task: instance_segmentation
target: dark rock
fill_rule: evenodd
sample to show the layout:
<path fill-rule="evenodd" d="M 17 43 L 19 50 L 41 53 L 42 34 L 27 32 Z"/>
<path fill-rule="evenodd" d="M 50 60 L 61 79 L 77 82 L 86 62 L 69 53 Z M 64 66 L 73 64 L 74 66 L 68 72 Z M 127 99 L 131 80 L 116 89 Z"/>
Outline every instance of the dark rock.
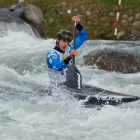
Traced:
<path fill-rule="evenodd" d="M 132 39 L 132 38 L 128 36 L 123 36 L 119 38 L 122 40 L 127 41 L 133 40 Z"/>
<path fill-rule="evenodd" d="M 106 35 L 106 39 L 109 40 L 113 40 L 114 34 L 112 33 L 110 33 Z"/>
<path fill-rule="evenodd" d="M 20 5 L 16 4 L 18 5 L 14 5 L 10 7 L 6 7 L 0 8 L 0 21 L 9 22 L 7 23 L 14 22 L 20 24 L 24 24 L 22 23 L 26 22 L 31 25 L 31 26 L 35 32 L 36 34 L 36 30 L 40 36 L 43 37 L 44 33 L 43 32 L 44 23 L 43 20 L 44 22 L 43 14 L 41 10 L 38 6 L 32 5 Z"/>
<path fill-rule="evenodd" d="M 105 33 L 101 33 L 100 36 L 102 39 L 108 40 L 112 40 L 113 38 L 113 34 L 111 33 L 106 35 Z"/>
<path fill-rule="evenodd" d="M 20 16 L 23 11 L 23 7 L 21 6 L 19 7 L 14 10 L 10 10 L 10 8 L 9 7 L 5 7 L 0 9 L 0 21 L 8 22 L 8 23 L 12 22 L 19 23 L 20 24 L 24 22 L 24 20 L 20 18 Z"/>
<path fill-rule="evenodd" d="M 128 53 L 124 52 L 110 51 L 102 51 L 104 52 L 95 53 L 97 54 L 92 53 L 88 54 L 90 55 L 84 56 L 84 61 L 85 65 L 91 66 L 95 65 L 100 69 L 108 71 L 114 71 L 124 73 L 134 73 L 140 71 L 140 64 L 138 59 L 137 61 L 137 59 L 134 55 L 127 52 Z"/>
<path fill-rule="evenodd" d="M 12 11 L 14 11 L 16 9 L 17 5 L 12 5 L 9 10 Z"/>
<path fill-rule="evenodd" d="M 101 33 L 100 36 L 102 39 L 106 39 L 106 34 L 105 33 Z"/>

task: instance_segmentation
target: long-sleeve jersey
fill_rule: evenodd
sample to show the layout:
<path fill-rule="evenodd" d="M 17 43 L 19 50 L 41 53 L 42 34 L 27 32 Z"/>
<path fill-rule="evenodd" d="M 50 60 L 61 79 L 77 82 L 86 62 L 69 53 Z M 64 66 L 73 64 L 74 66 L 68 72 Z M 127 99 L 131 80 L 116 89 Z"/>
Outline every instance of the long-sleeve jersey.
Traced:
<path fill-rule="evenodd" d="M 73 41 L 71 41 L 64 52 L 60 52 L 60 51 L 56 49 L 57 47 L 54 48 L 48 52 L 46 58 L 47 64 L 49 68 L 49 73 L 48 73 L 50 78 L 50 82 L 53 84 L 57 84 L 62 83 L 66 81 L 66 76 L 65 72 L 69 64 L 68 65 L 65 58 L 69 56 L 71 51 L 73 48 Z M 83 26 L 81 30 L 78 30 L 78 36 L 75 41 L 75 48 L 76 50 L 84 43 L 87 38 L 87 34 L 84 28 L 83 29 Z"/>

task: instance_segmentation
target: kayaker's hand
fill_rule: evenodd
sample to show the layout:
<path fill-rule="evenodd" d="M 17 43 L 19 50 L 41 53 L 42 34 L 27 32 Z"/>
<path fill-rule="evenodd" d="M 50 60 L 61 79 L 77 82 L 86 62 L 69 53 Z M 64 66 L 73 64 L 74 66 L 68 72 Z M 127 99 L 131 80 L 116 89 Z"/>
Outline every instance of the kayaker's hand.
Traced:
<path fill-rule="evenodd" d="M 77 51 L 75 50 L 71 50 L 70 54 L 70 58 L 74 57 L 72 56 L 75 55 L 77 54 Z"/>
<path fill-rule="evenodd" d="M 70 19 L 74 22 L 76 19 L 76 24 L 79 24 L 80 22 L 80 18 L 76 16 L 74 16 Z"/>

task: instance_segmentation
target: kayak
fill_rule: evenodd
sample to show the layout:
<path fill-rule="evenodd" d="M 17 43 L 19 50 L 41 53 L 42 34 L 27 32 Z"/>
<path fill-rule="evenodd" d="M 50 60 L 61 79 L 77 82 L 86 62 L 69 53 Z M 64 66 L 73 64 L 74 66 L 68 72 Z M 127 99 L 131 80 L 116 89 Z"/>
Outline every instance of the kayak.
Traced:
<path fill-rule="evenodd" d="M 67 94 L 68 93 L 70 94 L 78 100 L 82 100 L 84 101 L 84 105 L 88 106 L 95 105 L 119 105 L 119 104 L 131 102 L 136 101 L 140 99 L 140 97 L 131 95 L 125 94 L 114 92 L 100 88 L 94 86 L 86 85 L 82 84 L 82 88 L 81 89 L 77 89 L 71 88 L 67 86 L 66 85 L 66 84 L 59 85 L 57 88 L 57 86 L 53 86 L 51 85 L 48 87 L 37 85 L 25 82 L 22 84 L 26 87 L 28 87 L 34 91 L 38 93 L 42 93 L 46 95 L 53 96 L 53 92 L 58 90 L 58 87 L 62 89 L 67 89 L 64 91 L 68 90 Z"/>
<path fill-rule="evenodd" d="M 85 100 L 85 105 L 118 105 L 118 104 L 130 102 L 135 101 L 140 99 L 140 97 L 136 96 L 130 95 L 114 92 L 107 90 L 92 86 L 87 85 L 83 85 L 82 82 L 82 77 L 80 72 L 77 67 L 73 64 L 71 64 L 68 69 L 67 72 L 66 85 L 65 83 L 67 89 L 70 90 L 74 97 L 75 97 L 79 100 Z"/>
<path fill-rule="evenodd" d="M 74 88 L 65 87 L 69 90 L 72 91 L 72 95 L 76 98 L 78 99 L 76 100 L 85 100 L 85 105 L 119 105 L 119 104 L 131 102 L 136 101 L 140 99 L 140 97 L 131 95 L 125 94 L 114 92 L 107 90 L 92 86 L 86 85 L 82 85 L 82 89 L 81 90 L 77 89 L 72 89 Z"/>

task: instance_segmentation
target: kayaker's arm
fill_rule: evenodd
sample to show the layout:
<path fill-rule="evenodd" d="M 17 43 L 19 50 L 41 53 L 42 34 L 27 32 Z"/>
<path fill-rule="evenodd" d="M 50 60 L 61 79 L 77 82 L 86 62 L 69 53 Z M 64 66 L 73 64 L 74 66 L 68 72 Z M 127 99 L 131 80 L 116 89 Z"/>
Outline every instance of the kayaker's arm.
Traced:
<path fill-rule="evenodd" d="M 58 55 L 53 52 L 53 51 L 48 53 L 47 55 L 47 59 L 46 57 L 47 60 L 47 63 L 50 69 L 51 68 L 52 68 L 58 71 L 61 71 L 66 68 L 72 58 L 72 56 L 76 54 L 78 52 L 74 50 L 72 50 L 69 56 L 65 58 L 65 59 L 60 61 L 60 59 Z"/>
<path fill-rule="evenodd" d="M 76 27 L 78 31 L 78 36 L 75 41 L 75 49 L 77 50 L 87 39 L 87 35 L 86 31 L 81 24 L 77 24 Z"/>
<path fill-rule="evenodd" d="M 73 16 L 71 19 L 74 23 L 76 19 L 76 27 L 78 31 L 78 36 L 75 40 L 75 49 L 77 50 L 87 39 L 87 33 L 83 26 L 80 24 L 80 18 L 76 16 Z M 71 50 L 73 47 L 72 48 L 73 44 L 73 43 L 72 41 L 69 45 L 69 47 L 72 47 Z"/>
<path fill-rule="evenodd" d="M 47 57 L 46 58 L 48 67 L 51 68 L 55 69 L 57 71 L 61 71 L 68 66 L 67 65 L 64 61 L 65 60 L 61 60 L 61 62 L 59 56 L 55 55 L 57 54 L 49 54 L 51 53 L 47 54 Z"/>
<path fill-rule="evenodd" d="M 81 46 L 87 39 L 87 33 L 83 26 L 81 24 L 77 24 L 76 27 L 78 31 L 78 36 L 75 41 L 75 47 L 76 51 L 80 46 L 81 48 Z M 73 48 L 73 42 L 72 42 L 67 46 L 70 47 L 72 50 Z"/>

